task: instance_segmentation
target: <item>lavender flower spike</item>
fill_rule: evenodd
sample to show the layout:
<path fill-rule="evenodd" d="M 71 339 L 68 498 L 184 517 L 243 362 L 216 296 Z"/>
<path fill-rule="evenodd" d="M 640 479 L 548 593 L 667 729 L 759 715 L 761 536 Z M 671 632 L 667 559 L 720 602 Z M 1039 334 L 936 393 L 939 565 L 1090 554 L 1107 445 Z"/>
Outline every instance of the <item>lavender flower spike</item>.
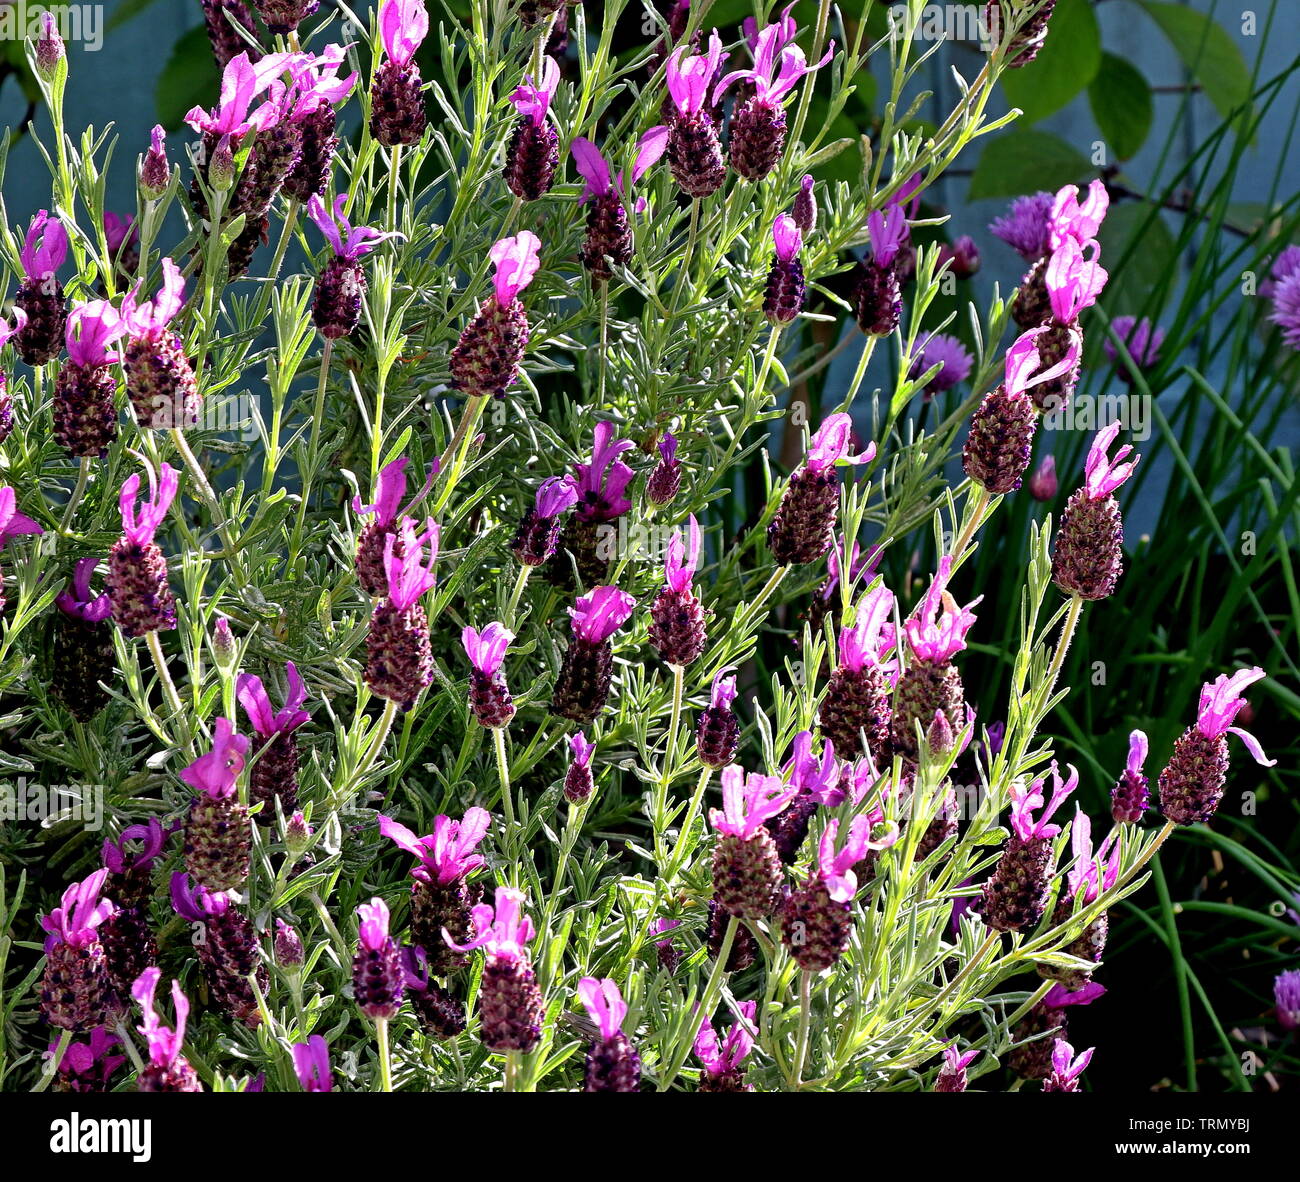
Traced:
<path fill-rule="evenodd" d="M 309 720 L 310 714 L 301 708 L 307 696 L 307 689 L 293 662 L 286 662 L 287 691 L 282 709 L 274 711 L 261 679 L 255 675 L 241 674 L 236 683 L 236 693 L 262 745 L 250 776 L 249 804 L 263 804 L 257 818 L 262 825 L 269 825 L 275 822 L 277 800 L 280 812 L 287 818 L 296 810 L 298 796 L 298 745 L 294 732 Z"/>
<path fill-rule="evenodd" d="M 614 980 L 585 977 L 578 984 L 578 995 L 597 1027 L 599 1036 L 587 1054 L 584 1088 L 586 1092 L 634 1092 L 640 1090 L 640 1057 L 620 1028 L 629 1010 Z"/>
<path fill-rule="evenodd" d="M 730 767 L 724 771 L 722 779 L 723 809 L 710 809 L 710 822 L 718 833 L 747 840 L 757 835 L 766 823 L 782 811 L 799 792 L 798 786 L 784 783 L 779 777 L 744 772 L 740 767 Z"/>
<path fill-rule="evenodd" d="M 179 480 L 177 471 L 164 463 L 156 479 L 152 467 L 147 469 L 150 485 L 149 497 L 139 505 L 140 476 L 133 473 L 122 485 L 119 501 L 124 533 L 110 550 L 107 589 L 113 604 L 113 619 L 127 637 L 138 637 L 151 631 L 170 630 L 176 626 L 175 602 L 169 586 L 166 560 L 154 538 L 175 497 Z"/>
<path fill-rule="evenodd" d="M 589 594 L 578 599 L 575 607 L 568 609 L 572 620 L 573 635 L 591 644 L 599 644 L 608 640 L 629 618 L 635 606 L 635 598 L 615 586 L 595 587 Z"/>
<path fill-rule="evenodd" d="M 140 475 L 133 474 L 124 482 L 120 491 L 119 502 L 123 526 L 123 536 L 138 547 L 151 544 L 175 497 L 179 484 L 179 472 L 165 462 L 161 465 L 159 478 L 155 480 L 152 468 L 147 470 L 150 486 L 149 496 L 141 505 L 139 501 Z"/>
<path fill-rule="evenodd" d="M 1073 1047 L 1063 1039 L 1058 1038 L 1054 1041 L 1051 1057 L 1052 1072 L 1043 1083 L 1043 1092 L 1076 1092 L 1080 1090 L 1078 1079 L 1091 1061 L 1095 1048 L 1090 1048 L 1075 1056 Z"/>
<path fill-rule="evenodd" d="M 387 59 L 375 70 L 371 99 L 371 132 L 379 143 L 387 147 L 419 143 L 427 122 L 422 91 L 423 84 L 414 59 L 416 52 L 428 33 L 429 21 L 423 0 L 384 0 L 379 13 L 379 31 Z"/>
<path fill-rule="evenodd" d="M 462 632 L 462 640 L 473 669 L 470 687 L 470 706 L 480 724 L 489 729 L 507 726 L 516 711 L 501 669 L 507 648 L 515 634 L 498 622 L 491 622 L 481 633 L 472 627 L 465 627 Z"/>
<path fill-rule="evenodd" d="M 749 919 L 760 919 L 769 915 L 777 903 L 783 876 L 778 848 L 765 824 L 781 813 L 800 793 L 798 785 L 783 783 L 780 777 L 746 773 L 737 765 L 729 765 L 722 773 L 723 808 L 710 810 L 710 821 L 720 837 L 713 856 L 712 872 L 715 902 L 732 916 Z"/>
<path fill-rule="evenodd" d="M 1054 838 L 1060 831 L 1060 826 L 1050 823 L 1051 819 L 1078 785 L 1078 772 L 1072 765 L 1068 765 L 1070 775 L 1065 781 L 1061 780 L 1056 763 L 1052 762 L 1053 791 L 1050 801 L 1045 803 L 1042 780 L 1037 780 L 1027 787 L 1023 784 L 1012 786 L 1011 825 L 1016 835 L 1023 841 Z M 1042 809 L 1038 816 L 1034 817 L 1034 810 Z"/>
<path fill-rule="evenodd" d="M 53 397 L 53 427 L 56 440 L 69 454 L 82 458 L 103 456 L 117 435 L 117 416 L 114 401 L 117 381 L 108 368 L 116 358 L 108 347 L 123 335 L 124 328 L 119 312 L 105 300 L 77 303 L 64 324 L 68 361 L 60 368 Z"/>
<path fill-rule="evenodd" d="M 411 460 L 404 455 L 381 468 L 376 482 L 373 504 L 363 504 L 360 495 L 353 497 L 352 510 L 356 515 L 373 514 L 373 519 L 363 527 L 359 536 L 355 562 L 357 579 L 365 592 L 375 598 L 382 598 L 387 592 L 387 577 L 384 565 L 384 553 L 387 539 L 395 533 L 396 524 L 403 513 L 402 504 L 406 491 L 406 472 Z M 439 471 L 440 463 L 436 457 L 431 465 L 423 487 L 411 504 L 407 506 L 408 510 L 428 492 Z"/>
<path fill-rule="evenodd" d="M 1123 463 L 1133 449 L 1125 445 L 1111 459 L 1107 454 L 1121 426 L 1118 420 L 1097 434 L 1087 456 L 1085 485 L 1072 495 L 1063 514 L 1053 553 L 1053 580 L 1063 592 L 1087 600 L 1103 599 L 1112 592 L 1122 570 L 1123 531 L 1119 505 L 1112 494 L 1131 476 L 1138 462 L 1138 457 Z"/>
<path fill-rule="evenodd" d="M 132 996 L 141 1007 L 143 1018 L 138 1028 L 148 1047 L 149 1061 L 138 1080 L 139 1090 L 147 1092 L 198 1092 L 203 1090 L 196 1073 L 181 1053 L 189 1011 L 189 1003 L 178 981 L 172 981 L 172 994 L 175 1016 L 173 1029 L 166 1028 L 156 1009 L 155 994 L 162 971 L 157 966 L 145 969 L 131 989 Z"/>
<path fill-rule="evenodd" d="M 237 780 L 243 769 L 249 745 L 248 737 L 236 734 L 232 722 L 220 717 L 216 723 L 212 749 L 180 772 L 180 778 L 196 790 L 197 794 L 191 805 L 185 832 L 184 850 L 187 869 L 209 891 L 223 891 L 241 886 L 248 876 L 250 865 L 250 822 L 247 809 L 240 803 L 236 789 Z"/>
<path fill-rule="evenodd" d="M 806 288 L 803 267 L 797 255 L 802 246 L 802 234 L 794 218 L 788 214 L 781 214 L 774 220 L 773 233 L 775 260 L 768 276 L 764 299 L 764 314 L 773 325 L 788 324 L 798 317 L 804 306 Z"/>
<path fill-rule="evenodd" d="M 721 1044 L 708 1018 L 701 1019 L 693 1049 L 703 1068 L 700 1090 L 707 1092 L 739 1092 L 752 1090 L 752 1086 L 745 1083 L 743 1062 L 755 1045 L 757 1002 L 742 1002 L 736 1008 L 736 1020 Z"/>
<path fill-rule="evenodd" d="M 1144 732 L 1135 729 L 1131 732 L 1129 750 L 1125 770 L 1113 788 L 1111 793 L 1113 819 L 1119 823 L 1135 824 L 1141 820 L 1149 805 L 1149 790 L 1147 778 L 1142 769 L 1148 753 L 1148 738 Z"/>
<path fill-rule="evenodd" d="M 558 134 L 547 121 L 547 115 L 560 79 L 559 63 L 552 56 L 543 55 L 541 78 L 537 81 L 526 74 L 521 85 L 507 97 L 521 116 L 509 143 L 504 175 L 507 188 L 522 201 L 535 201 L 550 190 L 559 158 Z"/>
<path fill-rule="evenodd" d="M 382 900 L 376 897 L 367 904 L 358 905 L 358 948 L 352 963 L 352 978 L 354 997 L 361 1012 L 375 1022 L 390 1020 L 397 1015 L 406 985 L 397 943 L 389 933 L 389 912 Z"/>
<path fill-rule="evenodd" d="M 55 274 L 67 257 L 68 237 L 62 224 L 41 209 L 32 219 L 18 255 L 24 278 L 14 298 L 14 309 L 23 313 L 24 319 L 16 335 L 16 344 L 23 361 L 30 365 L 44 364 L 57 354 L 62 339 L 66 314 L 63 289 Z"/>
<path fill-rule="evenodd" d="M 709 196 L 720 188 L 725 178 L 725 170 L 716 125 L 708 107 L 709 90 L 724 57 L 720 38 L 715 30 L 710 36 L 707 54 L 690 56 L 687 45 L 682 45 L 672 52 L 665 65 L 665 79 L 672 107 L 667 153 L 674 179 L 688 196 L 698 199 Z"/>
<path fill-rule="evenodd" d="M 579 599 L 575 607 L 568 609 L 572 620 L 572 636 L 553 690 L 551 710 L 558 715 L 584 725 L 594 720 L 606 704 L 612 679 L 613 653 L 610 638 L 629 618 L 635 605 L 635 598 L 615 587 L 602 585 Z"/>
<path fill-rule="evenodd" d="M 913 655 L 921 662 L 943 663 L 967 646 L 964 639 L 977 619 L 971 609 L 981 602 L 983 595 L 961 608 L 945 593 L 952 568 L 952 555 L 944 555 L 925 595 L 915 611 L 904 624 L 903 628 Z"/>
<path fill-rule="evenodd" d="M 683 668 L 692 663 L 702 654 L 707 643 L 706 624 L 708 613 L 694 592 L 692 581 L 699 564 L 701 545 L 701 532 L 695 515 L 688 518 L 688 532 L 685 538 L 681 529 L 675 530 L 667 548 L 665 571 L 666 584 L 651 606 L 650 642 L 669 665 Z"/>

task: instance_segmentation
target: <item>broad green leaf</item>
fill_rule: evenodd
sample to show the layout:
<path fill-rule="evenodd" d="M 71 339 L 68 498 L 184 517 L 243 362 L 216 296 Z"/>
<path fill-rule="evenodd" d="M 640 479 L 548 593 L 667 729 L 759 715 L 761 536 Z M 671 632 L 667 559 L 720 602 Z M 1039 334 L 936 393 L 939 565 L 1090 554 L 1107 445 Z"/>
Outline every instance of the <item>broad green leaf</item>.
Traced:
<path fill-rule="evenodd" d="M 184 34 L 174 45 L 170 57 L 159 78 L 156 89 L 156 100 L 159 122 L 169 131 L 179 128 L 187 111 L 196 105 L 211 106 L 218 94 L 219 82 L 205 28 L 199 26 Z"/>
<path fill-rule="evenodd" d="M 969 200 L 1016 196 L 1044 189 L 1053 191 L 1066 184 L 1080 181 L 1096 171 L 1085 156 L 1057 135 L 1027 128 L 990 141 L 974 170 L 968 195 Z"/>
<path fill-rule="evenodd" d="M 1209 16 L 1194 9 L 1161 0 L 1139 0 L 1141 6 L 1162 30 L 1185 65 L 1201 85 L 1205 94 L 1221 115 L 1226 117 L 1235 109 L 1249 102 L 1251 91 L 1251 74 L 1242 53 L 1227 31 Z"/>
<path fill-rule="evenodd" d="M 1088 93 L 1092 113 L 1104 138 L 1119 160 L 1128 160 L 1137 153 L 1149 134 L 1153 118 L 1153 103 L 1151 89 L 1144 76 L 1128 61 L 1110 53 L 1104 53 L 1099 71 L 1089 86 Z"/>
<path fill-rule="evenodd" d="M 1060 0 L 1052 14 L 1049 35 L 1034 61 L 1027 66 L 1007 71 L 1001 78 L 1008 101 L 1023 111 L 1023 123 L 1034 123 L 1063 108 L 1089 85 L 1097 75 L 1102 59 L 1101 38 L 1097 20 L 1089 0 Z"/>

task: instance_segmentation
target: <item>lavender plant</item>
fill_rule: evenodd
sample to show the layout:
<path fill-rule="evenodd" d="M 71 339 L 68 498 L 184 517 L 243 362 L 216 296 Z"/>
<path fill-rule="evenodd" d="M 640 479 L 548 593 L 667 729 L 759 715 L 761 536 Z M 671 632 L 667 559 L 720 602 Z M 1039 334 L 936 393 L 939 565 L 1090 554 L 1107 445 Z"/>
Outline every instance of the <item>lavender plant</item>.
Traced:
<path fill-rule="evenodd" d="M 970 270 L 969 252 L 916 245 L 920 197 L 972 142 L 1012 122 L 987 111 L 997 81 L 1050 39 L 1051 3 L 1000 6 L 999 39 L 953 110 L 917 123 L 918 0 L 878 43 L 823 2 L 714 30 L 708 2 L 653 8 L 480 3 L 433 26 L 421 0 L 382 0 L 375 11 L 204 3 L 222 94 L 185 119 L 196 138 L 173 166 L 160 128 L 137 160 L 136 256 L 109 240 L 102 195 L 116 140 L 63 127 L 68 59 L 47 33 L 29 52 L 54 129 L 49 206 L 0 240 L 13 298 L 0 513 L 9 600 L 0 623 L 1 773 L 72 781 L 110 831 L 100 852 L 63 816 L 17 850 L 16 902 L 3 913 L 23 955 L 5 969 L 5 1086 L 167 1090 L 959 1090 L 1009 1086 L 1003 1067 L 1052 1091 L 1076 1091 L 1092 1054 L 1067 1042 L 1067 1011 L 1104 993 L 1107 914 L 1136 891 L 1174 826 L 1212 821 L 1228 778 L 1228 730 L 1263 764 L 1262 748 L 1234 723 L 1262 669 L 1206 670 L 1202 703 L 1169 703 L 1188 730 L 1157 759 L 1162 825 L 1146 827 L 1142 756 L 1114 769 L 1114 826 L 1095 850 L 1087 812 L 1064 819 L 1081 773 L 1062 774 L 1046 720 L 1072 689 L 1061 673 L 1086 612 L 1122 578 L 1122 487 L 1138 461 L 1101 430 L 1064 515 L 1027 529 L 1008 695 L 995 701 L 962 680 L 962 653 L 981 636 L 969 565 L 1025 476 L 1041 414 L 1073 393 L 1087 312 L 1108 280 L 1098 261 L 1107 190 L 1063 187 L 1015 232 L 1037 264 L 1015 298 L 969 309 L 977 350 L 957 350 L 932 310 L 944 279 Z M 833 405 L 814 409 L 791 392 L 818 362 L 801 329 L 852 319 L 859 361 Z M 888 60 L 891 99 L 873 136 L 831 139 L 830 131 L 875 55 Z M 966 381 L 970 393 L 926 431 L 905 418 L 908 406 Z M 803 446 L 787 474 L 767 457 L 766 438 L 783 417 Z M 936 560 L 886 589 L 880 562 L 930 544 Z M 862 160 L 855 183 L 817 184 L 818 166 L 852 151 Z M 863 389 L 880 343 L 897 352 L 891 387 Z M 633 54 L 612 52 L 615 27 L 645 18 L 651 30 Z M 172 1026 L 155 995 L 172 978 Z"/>

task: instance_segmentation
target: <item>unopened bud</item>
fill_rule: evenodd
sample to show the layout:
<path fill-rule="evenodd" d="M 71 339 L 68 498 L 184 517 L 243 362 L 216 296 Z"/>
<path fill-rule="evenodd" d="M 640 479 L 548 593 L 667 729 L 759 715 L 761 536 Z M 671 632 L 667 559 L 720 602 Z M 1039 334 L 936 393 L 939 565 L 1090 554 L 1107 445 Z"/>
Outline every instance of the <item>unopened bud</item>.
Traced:
<path fill-rule="evenodd" d="M 313 831 L 307 823 L 302 811 L 295 811 L 287 823 L 284 838 L 284 843 L 291 856 L 297 859 L 306 851 L 310 844 Z"/>
<path fill-rule="evenodd" d="M 35 42 L 35 58 L 36 72 L 46 82 L 54 81 L 60 66 L 66 60 L 66 49 L 58 30 L 54 16 L 47 11 L 41 14 L 41 31 Z"/>
<path fill-rule="evenodd" d="M 926 740 L 931 753 L 936 756 L 946 755 L 952 748 L 954 744 L 954 737 L 952 729 L 944 711 L 937 710 L 927 731 Z"/>
<path fill-rule="evenodd" d="M 277 966 L 286 971 L 296 971 L 303 965 L 305 958 L 304 948 L 300 936 L 294 927 L 281 919 L 277 919 L 274 941 L 274 955 Z"/>
<path fill-rule="evenodd" d="M 237 646 L 227 619 L 221 616 L 214 627 L 210 645 L 214 661 L 222 672 L 228 674 L 235 666 L 238 655 Z"/>
<path fill-rule="evenodd" d="M 1043 502 L 1050 501 L 1056 497 L 1058 490 L 1058 481 L 1055 469 L 1054 457 L 1049 455 L 1042 462 L 1029 481 L 1029 490 L 1034 499 Z"/>
<path fill-rule="evenodd" d="M 157 200 L 167 189 L 170 179 L 170 173 L 165 148 L 165 134 L 162 125 L 156 125 L 151 132 L 151 146 L 144 156 L 139 171 L 139 188 L 144 197 L 149 200 Z"/>
<path fill-rule="evenodd" d="M 224 192 L 230 189 L 233 183 L 235 170 L 232 144 L 229 136 L 223 136 L 216 146 L 208 163 L 207 174 L 209 184 L 214 191 Z"/>

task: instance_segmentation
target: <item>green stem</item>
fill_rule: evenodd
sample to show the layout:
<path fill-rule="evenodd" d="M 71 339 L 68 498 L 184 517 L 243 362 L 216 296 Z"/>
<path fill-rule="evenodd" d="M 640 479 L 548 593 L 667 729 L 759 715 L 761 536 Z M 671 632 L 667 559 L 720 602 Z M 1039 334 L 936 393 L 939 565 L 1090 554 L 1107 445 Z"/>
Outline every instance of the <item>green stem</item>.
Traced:
<path fill-rule="evenodd" d="M 516 612 L 525 587 L 530 576 L 533 568 L 522 563 L 516 579 L 507 608 L 504 622 L 507 628 L 513 628 Z"/>
<path fill-rule="evenodd" d="M 393 1092 L 392 1081 L 391 1062 L 388 1033 L 388 1019 L 380 1018 L 375 1020 L 376 1035 L 378 1047 L 378 1055 L 380 1066 L 380 1090 L 384 1092 Z"/>
<path fill-rule="evenodd" d="M 721 944 L 697 1011 L 684 1017 L 684 1033 L 679 1036 L 678 1044 L 666 1071 L 660 1080 L 657 1090 L 661 1092 L 668 1090 L 678 1075 L 693 1044 L 698 1026 L 696 1019 L 711 1020 L 711 1015 L 721 993 L 721 989 L 740 920 L 735 915 L 729 915 Z"/>
<path fill-rule="evenodd" d="M 55 1076 L 73 1035 L 72 1030 L 64 1029 L 61 1033 L 57 1044 L 41 1076 L 32 1089 L 33 1093 L 44 1092 L 49 1086 Z"/>
<path fill-rule="evenodd" d="M 60 528 L 60 534 L 67 536 L 77 507 L 85 491 L 88 482 L 91 462 L 90 458 L 82 456 L 80 460 L 77 482 L 67 504 Z"/>
<path fill-rule="evenodd" d="M 806 1061 L 809 1041 L 811 1009 L 811 990 L 812 972 L 804 969 L 801 973 L 800 990 L 800 1016 L 795 1058 L 792 1070 L 792 1086 L 796 1091 L 801 1089 L 803 1072 Z"/>
<path fill-rule="evenodd" d="M 158 675 L 164 697 L 172 714 L 172 721 L 177 730 L 183 737 L 180 744 L 188 754 L 193 755 L 192 744 L 187 730 L 182 727 L 182 721 L 184 710 L 179 694 L 171 677 L 161 645 L 159 634 L 156 630 L 146 633 L 146 643 Z"/>
<path fill-rule="evenodd" d="M 400 168 L 401 145 L 393 145 L 390 150 L 390 174 L 388 184 L 388 212 L 387 223 L 391 230 L 398 230 L 397 211 L 398 183 Z"/>
<path fill-rule="evenodd" d="M 498 727 L 492 729 L 501 796 L 501 802 L 505 823 L 506 844 L 513 849 L 516 823 L 511 789 L 509 764 L 506 749 L 504 728 Z"/>

